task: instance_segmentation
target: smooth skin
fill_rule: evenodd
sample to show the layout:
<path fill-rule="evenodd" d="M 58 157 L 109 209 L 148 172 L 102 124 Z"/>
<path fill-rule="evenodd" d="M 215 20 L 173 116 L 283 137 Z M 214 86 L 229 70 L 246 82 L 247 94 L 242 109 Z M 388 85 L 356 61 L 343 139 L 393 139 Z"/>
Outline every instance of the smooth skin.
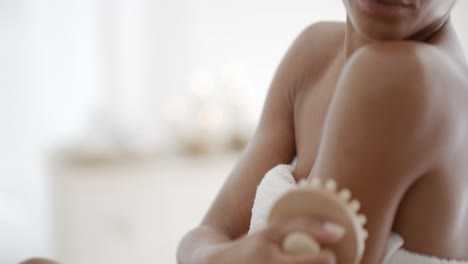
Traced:
<path fill-rule="evenodd" d="M 182 264 L 197 263 L 248 263 L 247 258 L 254 263 L 285 263 L 278 261 L 253 261 L 265 255 L 270 256 L 275 254 L 277 246 L 259 251 L 249 250 L 261 234 L 245 236 L 248 230 L 256 188 L 266 172 L 277 164 L 288 163 L 297 155 L 296 180 L 316 177 L 335 179 L 340 187 L 347 187 L 361 201 L 363 213 L 367 215 L 369 232 L 363 264 L 378 264 L 383 256 L 386 243 L 391 231 L 399 233 L 405 240 L 405 248 L 413 252 L 449 259 L 468 259 L 468 226 L 468 162 L 464 161 L 468 154 L 468 71 L 463 52 L 450 20 L 450 14 L 454 0 L 408 0 L 402 13 L 397 18 L 380 17 L 365 11 L 358 0 L 344 0 L 348 15 L 346 23 L 321 23 L 310 26 L 298 37 L 283 59 L 272 82 L 257 131 L 200 225 L 184 237 L 178 249 L 178 262 Z M 224 262 L 226 256 L 232 262 Z M 331 257 L 327 263 L 334 263 Z"/>

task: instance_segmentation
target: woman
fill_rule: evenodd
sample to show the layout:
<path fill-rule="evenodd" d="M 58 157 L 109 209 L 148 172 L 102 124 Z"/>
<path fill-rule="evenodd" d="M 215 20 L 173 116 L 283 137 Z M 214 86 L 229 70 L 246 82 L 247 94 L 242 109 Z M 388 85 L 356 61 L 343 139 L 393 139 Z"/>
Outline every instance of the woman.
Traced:
<path fill-rule="evenodd" d="M 333 263 L 333 252 L 324 252 L 318 255 L 294 257 L 283 254 L 279 248 L 279 242 L 290 230 L 307 232 L 323 243 L 335 243 L 344 234 L 340 228 L 332 224 L 324 225 L 313 219 L 294 219 L 281 225 L 270 226 L 247 235 L 256 188 L 267 171 L 278 164 L 288 163 L 297 156 L 297 165 L 293 176 L 297 180 L 316 177 L 336 179 L 340 186 L 348 187 L 361 202 L 363 212 L 367 215 L 369 236 L 362 264 L 380 263 L 391 231 L 395 232 L 405 239 L 404 248 L 411 254 L 424 254 L 439 259 L 468 259 L 468 233 L 468 164 L 464 158 L 468 153 L 468 87 L 467 68 L 462 49 L 450 20 L 450 14 L 455 0 L 343 0 L 347 13 L 347 23 L 320 23 L 309 27 L 299 36 L 285 56 L 273 80 L 256 133 L 200 225 L 185 236 L 178 249 L 178 263 Z"/>

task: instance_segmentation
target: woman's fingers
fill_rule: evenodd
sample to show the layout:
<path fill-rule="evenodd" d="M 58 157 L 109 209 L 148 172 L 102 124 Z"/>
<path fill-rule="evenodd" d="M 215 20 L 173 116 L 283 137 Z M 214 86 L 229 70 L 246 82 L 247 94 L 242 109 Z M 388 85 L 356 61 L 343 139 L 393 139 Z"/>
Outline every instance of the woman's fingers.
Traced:
<path fill-rule="evenodd" d="M 325 232 L 327 237 L 325 240 L 326 240 L 330 243 L 335 243 L 341 240 L 344 236 L 346 232 L 345 228 L 343 226 L 330 222 L 325 222 L 323 223 L 322 224 L 322 228 Z"/>
<path fill-rule="evenodd" d="M 334 244 L 340 241 L 343 237 L 345 233 L 345 229 L 341 226 L 330 222 L 322 222 L 312 218 L 308 217 L 304 217 L 282 222 L 279 222 L 272 224 L 264 231 L 269 239 L 273 242 L 280 244 L 286 237 L 289 234 L 295 232 L 301 232 L 306 234 L 315 239 L 318 243 L 327 245 Z"/>

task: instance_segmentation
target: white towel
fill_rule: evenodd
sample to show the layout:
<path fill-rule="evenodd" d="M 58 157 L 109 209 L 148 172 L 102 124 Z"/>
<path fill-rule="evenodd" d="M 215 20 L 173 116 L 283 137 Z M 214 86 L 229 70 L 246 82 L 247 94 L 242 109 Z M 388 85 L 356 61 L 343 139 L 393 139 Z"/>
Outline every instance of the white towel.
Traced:
<path fill-rule="evenodd" d="M 256 231 L 265 227 L 267 224 L 268 215 L 272 207 L 279 197 L 290 189 L 294 187 L 296 183 L 294 178 L 292 175 L 292 171 L 293 167 L 290 165 L 279 165 L 268 172 L 263 179 L 257 188 L 255 199 L 252 210 L 252 215 L 250 225 L 249 233 Z"/>
<path fill-rule="evenodd" d="M 250 225 L 249 234 L 266 227 L 267 223 L 268 215 L 273 205 L 280 196 L 295 186 L 296 182 L 293 176 L 294 166 L 292 165 L 278 165 L 267 173 L 262 180 L 258 187 L 252 210 L 252 215 Z M 393 233 L 388 240 L 386 252 L 383 259 L 382 264 L 468 264 L 468 261 L 445 260 L 430 256 L 421 255 L 407 251 L 402 248 L 404 241 L 400 235 Z"/>

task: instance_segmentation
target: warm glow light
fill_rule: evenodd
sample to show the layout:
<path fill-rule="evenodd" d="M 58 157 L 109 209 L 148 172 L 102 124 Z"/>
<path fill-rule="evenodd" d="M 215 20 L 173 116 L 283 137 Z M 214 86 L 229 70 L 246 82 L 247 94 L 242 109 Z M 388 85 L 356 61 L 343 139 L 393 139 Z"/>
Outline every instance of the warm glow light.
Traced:
<path fill-rule="evenodd" d="M 200 126 L 204 131 L 209 132 L 217 132 L 220 128 L 222 124 L 223 116 L 223 114 L 220 108 L 220 107 L 215 104 L 206 104 L 201 107 L 198 113 L 198 121 Z"/>
<path fill-rule="evenodd" d="M 195 96 L 204 98 L 208 96 L 215 88 L 215 78 L 213 73 L 205 70 L 198 70 L 200 71 L 196 71 L 191 75 L 189 83 L 190 89 L 191 91 Z"/>

